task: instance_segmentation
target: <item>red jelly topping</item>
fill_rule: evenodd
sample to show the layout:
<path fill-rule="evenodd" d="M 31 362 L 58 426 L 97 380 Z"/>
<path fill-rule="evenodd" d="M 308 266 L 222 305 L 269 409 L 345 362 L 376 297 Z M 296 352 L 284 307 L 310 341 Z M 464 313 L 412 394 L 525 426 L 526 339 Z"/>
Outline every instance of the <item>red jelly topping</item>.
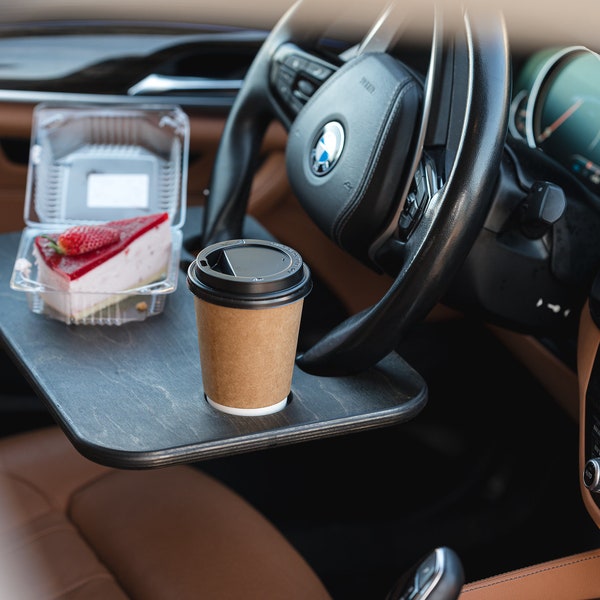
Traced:
<path fill-rule="evenodd" d="M 136 239 L 168 219 L 168 213 L 159 213 L 149 215 L 114 221 L 105 224 L 121 232 L 119 241 L 103 247 L 83 254 L 70 256 L 59 254 L 52 246 L 50 240 L 43 236 L 36 236 L 35 245 L 41 257 L 50 268 L 61 273 L 70 280 L 74 280 L 84 275 L 99 265 L 122 251 Z M 56 241 L 60 233 L 47 236 Z"/>

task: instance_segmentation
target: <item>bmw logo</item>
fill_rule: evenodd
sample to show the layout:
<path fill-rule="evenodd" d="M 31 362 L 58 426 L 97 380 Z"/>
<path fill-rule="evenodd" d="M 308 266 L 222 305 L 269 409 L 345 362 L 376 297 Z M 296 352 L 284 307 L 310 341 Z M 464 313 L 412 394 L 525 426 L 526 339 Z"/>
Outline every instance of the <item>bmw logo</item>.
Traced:
<path fill-rule="evenodd" d="M 331 121 L 323 126 L 312 147 L 310 158 L 311 169 L 314 174 L 318 176 L 323 176 L 332 170 L 338 161 L 344 148 L 345 135 L 342 125 L 336 121 Z"/>

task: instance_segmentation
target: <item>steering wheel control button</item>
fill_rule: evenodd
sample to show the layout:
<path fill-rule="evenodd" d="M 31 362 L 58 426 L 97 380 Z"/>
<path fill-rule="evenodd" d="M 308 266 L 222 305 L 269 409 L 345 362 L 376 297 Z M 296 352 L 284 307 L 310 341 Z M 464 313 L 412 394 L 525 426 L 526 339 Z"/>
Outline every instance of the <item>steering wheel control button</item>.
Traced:
<path fill-rule="evenodd" d="M 437 177 L 433 161 L 425 154 L 422 160 L 416 170 L 413 181 L 398 222 L 398 231 L 400 240 L 406 240 L 417 222 L 425 207 L 433 195 L 438 191 L 437 182 Z"/>
<path fill-rule="evenodd" d="M 583 483 L 590 492 L 596 493 L 600 491 L 600 458 L 592 458 L 587 461 L 583 473 Z"/>
<path fill-rule="evenodd" d="M 323 176 L 330 172 L 336 165 L 343 151 L 345 142 L 345 133 L 341 124 L 336 121 L 332 121 L 324 125 L 313 145 L 310 156 L 311 171 L 318 176 Z"/>
<path fill-rule="evenodd" d="M 307 61 L 306 66 L 306 72 L 313 77 L 321 82 L 325 80 L 332 75 L 333 71 L 332 69 L 316 62 L 317 61 Z"/>
<path fill-rule="evenodd" d="M 282 62 L 289 68 L 293 71 L 297 73 L 301 71 L 301 70 L 305 70 L 306 60 L 294 53 L 285 56 Z"/>
<path fill-rule="evenodd" d="M 307 100 L 316 90 L 316 85 L 308 80 L 304 79 L 300 79 L 298 82 L 298 90 Z"/>
<path fill-rule="evenodd" d="M 300 323 L 304 298 L 312 289 L 311 273 L 298 252 L 284 245 L 268 241 L 249 239 L 236 239 L 209 245 L 199 253 L 188 269 L 187 284 L 193 294 L 198 334 L 203 391 L 207 402 L 215 409 L 238 416 L 260 416 L 273 413 L 285 408 L 290 397 Z"/>
<path fill-rule="evenodd" d="M 276 51 L 270 75 L 270 82 L 285 105 L 288 112 L 295 116 L 302 108 L 324 81 L 330 77 L 335 71 L 335 67 L 323 61 L 319 61 L 293 44 L 284 44 Z"/>

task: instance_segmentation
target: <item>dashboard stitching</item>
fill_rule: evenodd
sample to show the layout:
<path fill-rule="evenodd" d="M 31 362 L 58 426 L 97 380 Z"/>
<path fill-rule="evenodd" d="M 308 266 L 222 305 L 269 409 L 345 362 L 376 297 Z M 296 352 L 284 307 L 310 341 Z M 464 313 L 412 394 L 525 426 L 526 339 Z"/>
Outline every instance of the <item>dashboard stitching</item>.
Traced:
<path fill-rule="evenodd" d="M 600 559 L 600 553 L 587 557 L 562 563 L 558 565 L 541 568 L 523 573 L 519 575 L 510 576 L 506 578 L 499 579 L 495 579 L 491 582 L 474 585 L 468 589 L 464 590 L 465 593 L 482 589 L 503 583 L 515 581 L 546 572 L 558 570 L 581 563 L 587 562 L 591 560 L 596 560 Z"/>

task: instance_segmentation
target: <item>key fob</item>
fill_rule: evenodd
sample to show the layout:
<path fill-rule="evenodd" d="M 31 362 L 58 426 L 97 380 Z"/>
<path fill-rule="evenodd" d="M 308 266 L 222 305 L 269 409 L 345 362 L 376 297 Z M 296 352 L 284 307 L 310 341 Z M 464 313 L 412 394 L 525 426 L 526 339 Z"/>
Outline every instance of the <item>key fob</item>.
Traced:
<path fill-rule="evenodd" d="M 461 561 L 454 551 L 446 547 L 438 547 L 418 562 L 398 580 L 385 600 L 455 600 L 459 595 L 464 583 L 464 573 Z"/>

